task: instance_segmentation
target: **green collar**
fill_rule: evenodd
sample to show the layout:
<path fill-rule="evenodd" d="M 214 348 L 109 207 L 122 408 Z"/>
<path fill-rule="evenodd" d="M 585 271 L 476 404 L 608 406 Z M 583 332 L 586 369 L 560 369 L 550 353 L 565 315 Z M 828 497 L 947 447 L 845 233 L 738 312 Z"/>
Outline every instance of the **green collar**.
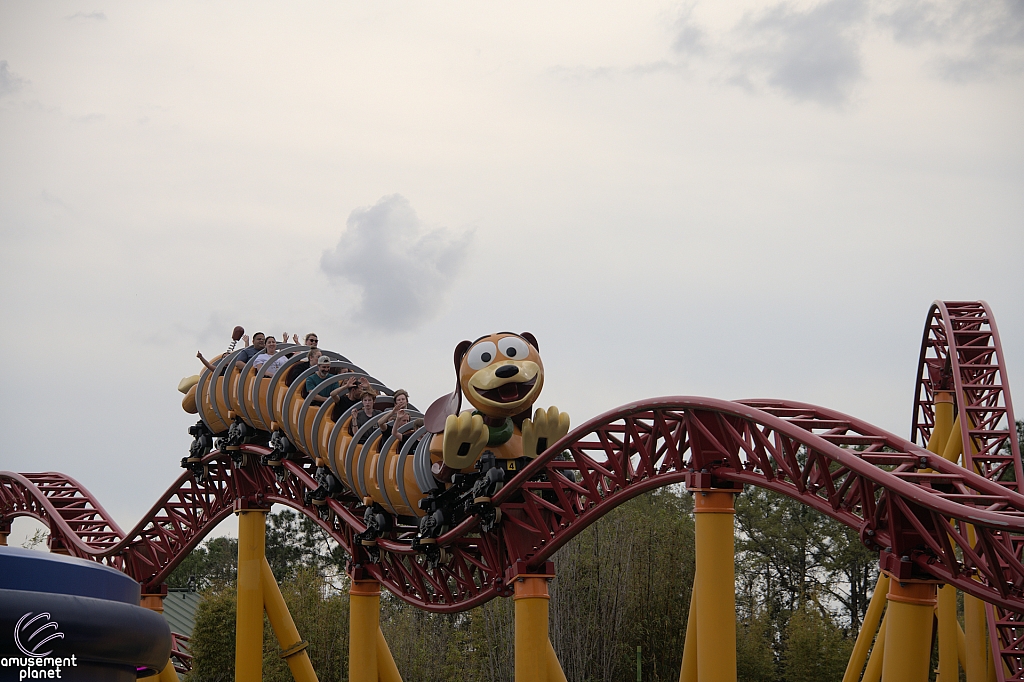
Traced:
<path fill-rule="evenodd" d="M 492 426 L 488 425 L 489 435 L 487 447 L 497 447 L 509 441 L 513 434 L 514 425 L 511 418 L 506 418 L 504 422 L 501 426 Z M 484 415 L 478 411 L 474 411 L 474 414 Z"/>

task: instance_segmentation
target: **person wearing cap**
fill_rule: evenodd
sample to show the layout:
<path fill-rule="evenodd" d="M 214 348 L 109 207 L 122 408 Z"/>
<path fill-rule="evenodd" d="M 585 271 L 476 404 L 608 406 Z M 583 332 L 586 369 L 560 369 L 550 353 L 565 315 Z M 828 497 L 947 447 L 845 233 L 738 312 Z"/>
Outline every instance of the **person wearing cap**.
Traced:
<path fill-rule="evenodd" d="M 330 377 L 330 367 L 331 359 L 326 356 L 317 354 L 319 356 L 315 359 L 317 371 L 306 378 L 305 386 L 307 393 L 315 393 L 313 400 L 313 404 L 321 404 L 329 398 L 329 393 L 325 392 L 327 387 L 318 390 L 317 387 Z"/>

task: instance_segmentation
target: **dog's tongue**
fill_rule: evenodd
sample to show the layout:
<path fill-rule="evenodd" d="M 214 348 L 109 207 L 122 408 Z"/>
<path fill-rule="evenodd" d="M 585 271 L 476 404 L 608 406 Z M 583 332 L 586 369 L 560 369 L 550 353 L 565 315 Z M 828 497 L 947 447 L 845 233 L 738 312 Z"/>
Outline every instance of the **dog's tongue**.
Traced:
<path fill-rule="evenodd" d="M 515 382 L 511 382 L 498 387 L 498 393 L 502 400 L 511 401 L 518 399 L 518 384 Z"/>

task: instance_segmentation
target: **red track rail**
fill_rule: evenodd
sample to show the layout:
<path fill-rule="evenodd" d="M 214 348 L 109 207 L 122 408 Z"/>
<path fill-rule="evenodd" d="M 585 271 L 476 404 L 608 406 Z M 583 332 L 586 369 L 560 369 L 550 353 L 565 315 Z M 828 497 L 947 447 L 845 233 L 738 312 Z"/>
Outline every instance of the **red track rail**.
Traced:
<path fill-rule="evenodd" d="M 961 419 L 960 431 L 966 467 L 1017 492 L 1024 491 L 1024 479 L 1012 405 L 1001 345 L 994 318 L 985 302 L 948 302 L 936 301 L 929 310 L 922 342 L 918 372 L 918 388 L 915 398 L 912 438 L 926 444 L 934 426 L 934 398 L 937 391 L 942 390 L 953 393 L 959 415 L 968 415 L 970 419 Z M 989 604 L 987 614 L 993 650 L 1005 663 L 1010 675 L 1000 666 L 996 666 L 998 681 L 1024 680 L 1024 626 L 1021 614 Z M 1016 558 L 1022 555 L 1021 538 L 1013 537 L 1010 544 L 1010 554 Z"/>
<path fill-rule="evenodd" d="M 699 487 L 753 484 L 786 494 L 860 531 L 866 544 L 880 548 L 886 567 L 902 576 L 931 576 L 1007 609 L 1024 609 L 1024 566 L 1011 549 L 1011 540 L 1024 534 L 1024 497 L 902 439 L 846 415 L 815 406 L 779 401 L 732 401 L 681 397 L 646 400 L 609 412 L 577 428 L 529 465 L 493 498 L 506 519 L 494 532 L 481 535 L 471 518 L 438 539 L 452 560 L 433 569 L 402 538 L 380 539 L 381 563 L 363 566 L 404 600 L 431 611 L 460 611 L 501 593 L 507 572 L 517 561 L 527 568 L 539 567 L 562 545 L 611 508 L 654 487 L 687 481 Z M 188 472 L 140 524 L 116 543 L 97 546 L 80 538 L 49 497 L 26 476 L 4 473 L 0 511 L 4 519 L 26 514 L 43 520 L 72 555 L 96 559 L 120 568 L 147 587 L 158 585 L 176 565 L 217 523 L 237 508 L 281 502 L 315 519 L 362 564 L 366 559 L 351 538 L 364 529 L 356 500 L 329 500 L 330 516 L 325 522 L 303 500 L 303 491 L 317 487 L 306 466 L 286 461 L 289 475 L 279 482 L 270 468 L 256 464 L 236 468 L 227 456 L 216 452 L 207 457 L 209 476 L 200 483 Z M 974 524 L 980 539 L 974 548 L 966 542 L 966 524 Z M 245 446 L 254 455 L 268 453 L 266 448 Z M 76 496 L 89 497 L 79 485 Z"/>
<path fill-rule="evenodd" d="M 971 418 L 961 420 L 961 437 L 964 444 L 965 466 L 1018 492 L 1024 492 L 1024 478 L 1002 349 L 994 318 L 985 302 L 948 302 L 936 301 L 929 310 L 922 342 L 918 372 L 918 388 L 915 398 L 912 439 L 925 446 L 934 426 L 934 395 L 940 389 L 956 395 L 957 409 Z"/>
<path fill-rule="evenodd" d="M 617 408 L 578 427 L 523 470 L 493 497 L 505 520 L 490 533 L 481 533 L 473 517 L 439 538 L 447 560 L 434 567 L 401 536 L 379 538 L 380 562 L 372 565 L 353 536 L 363 531 L 362 506 L 354 497 L 328 500 L 326 520 L 303 501 L 303 492 L 316 488 L 309 462 L 286 461 L 284 481 L 249 456 L 250 464 L 238 467 L 216 450 L 205 459 L 208 473 L 201 482 L 186 472 L 133 530 L 123 534 L 77 482 L 58 474 L 0 474 L 0 525 L 19 515 L 34 516 L 50 526 L 53 539 L 74 555 L 102 561 L 125 571 L 148 589 L 157 587 L 184 556 L 220 521 L 235 509 L 283 503 L 314 519 L 352 555 L 355 564 L 378 579 L 403 600 L 432 612 L 460 612 L 507 592 L 508 580 L 516 570 L 537 570 L 560 547 L 610 509 L 653 488 L 683 482 L 697 488 L 757 485 L 788 495 L 859 531 L 865 544 L 879 550 L 883 566 L 899 577 L 932 577 L 1003 608 L 994 643 L 1017 680 L 1023 665 L 1014 618 L 1024 607 L 1024 498 L 1014 482 L 1023 480 L 1015 439 L 1003 433 L 1014 426 L 996 327 L 985 304 L 935 304 L 926 328 L 915 417 L 915 434 L 926 438 L 932 425 L 931 396 L 948 357 L 972 423 L 964 422 L 964 435 L 975 447 L 972 461 L 984 476 L 949 462 L 904 439 L 838 412 L 799 403 L 764 400 L 732 402 L 705 398 L 675 397 L 648 400 Z M 974 526 L 979 540 L 973 546 L 967 541 L 967 525 Z M 244 446 L 251 455 L 268 454 L 268 448 Z"/>
<path fill-rule="evenodd" d="M 182 634 L 172 632 L 172 644 L 170 658 L 176 672 L 184 674 L 190 672 L 192 668 L 193 657 L 190 652 L 189 645 L 190 638 Z"/>

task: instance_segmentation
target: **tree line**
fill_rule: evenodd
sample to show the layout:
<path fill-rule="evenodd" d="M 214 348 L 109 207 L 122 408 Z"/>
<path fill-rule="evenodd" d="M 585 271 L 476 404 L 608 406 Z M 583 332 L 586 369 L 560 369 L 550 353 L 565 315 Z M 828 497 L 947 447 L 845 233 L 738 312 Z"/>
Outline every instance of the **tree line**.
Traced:
<path fill-rule="evenodd" d="M 644 680 L 678 680 L 694 570 L 692 497 L 679 489 L 666 488 L 634 499 L 607 514 L 554 555 L 556 578 L 551 585 L 550 634 L 568 680 L 573 682 L 635 679 L 638 646 Z M 737 498 L 737 545 L 738 670 L 740 680 L 763 681 L 840 680 L 856 625 L 862 617 L 877 562 L 845 528 L 777 494 L 750 488 Z M 514 624 L 512 600 L 500 598 L 461 614 L 432 614 L 413 608 L 382 591 L 381 625 L 405 681 L 440 682 L 455 680 L 510 682 L 514 679 Z M 267 555 L 321 681 L 347 680 L 348 606 L 345 556 L 313 522 L 288 509 L 268 516 Z M 236 539 L 223 537 L 209 540 L 195 550 L 167 580 L 171 587 L 193 587 L 203 593 L 191 642 L 194 664 L 190 682 L 233 681 Z M 273 682 L 292 680 L 268 623 L 264 640 L 264 679 Z"/>

